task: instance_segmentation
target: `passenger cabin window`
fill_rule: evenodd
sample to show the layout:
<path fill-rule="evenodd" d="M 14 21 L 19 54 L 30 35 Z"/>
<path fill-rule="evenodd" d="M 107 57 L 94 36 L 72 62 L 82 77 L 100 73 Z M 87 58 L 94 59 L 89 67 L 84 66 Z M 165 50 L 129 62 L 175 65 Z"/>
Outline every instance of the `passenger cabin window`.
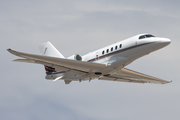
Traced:
<path fill-rule="evenodd" d="M 119 47 L 120 49 L 122 46 L 122 44 L 120 44 Z"/>
<path fill-rule="evenodd" d="M 104 51 L 102 51 L 102 54 L 104 54 Z"/>
<path fill-rule="evenodd" d="M 106 53 L 110 52 L 109 51 L 109 49 L 107 49 Z"/>
<path fill-rule="evenodd" d="M 150 34 L 146 34 L 148 35 L 143 35 L 138 38 L 140 39 L 149 38 L 152 37 L 156 37 Z"/>
<path fill-rule="evenodd" d="M 113 51 L 113 47 L 112 46 L 111 51 Z"/>
<path fill-rule="evenodd" d="M 117 51 L 117 46 L 115 48 Z"/>
<path fill-rule="evenodd" d="M 96 55 L 96 59 L 98 59 L 98 55 Z"/>

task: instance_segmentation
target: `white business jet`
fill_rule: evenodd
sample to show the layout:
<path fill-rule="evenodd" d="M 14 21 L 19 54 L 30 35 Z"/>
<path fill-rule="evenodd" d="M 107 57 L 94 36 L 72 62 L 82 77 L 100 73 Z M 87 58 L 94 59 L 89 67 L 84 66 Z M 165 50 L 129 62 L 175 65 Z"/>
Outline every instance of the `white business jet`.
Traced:
<path fill-rule="evenodd" d="M 24 58 L 25 59 L 17 59 L 13 61 L 32 63 L 41 64 L 45 66 L 46 74 L 46 79 L 52 80 L 56 81 L 61 79 L 65 81 L 65 84 L 69 84 L 72 81 L 83 81 L 87 80 L 91 81 L 93 79 L 103 80 L 116 81 L 124 82 L 141 83 L 150 83 L 161 84 L 170 83 L 167 81 L 153 77 L 137 72 L 124 68 L 126 66 L 135 60 L 152 52 L 162 48 L 170 44 L 171 40 L 166 38 L 156 37 L 150 34 L 141 34 L 135 36 L 113 44 L 82 56 L 75 54 L 67 58 L 64 57 L 50 42 L 46 42 L 40 45 L 39 47 L 42 55 L 37 55 L 24 53 L 15 51 L 11 49 L 8 49 L 9 52 L 17 56 Z"/>

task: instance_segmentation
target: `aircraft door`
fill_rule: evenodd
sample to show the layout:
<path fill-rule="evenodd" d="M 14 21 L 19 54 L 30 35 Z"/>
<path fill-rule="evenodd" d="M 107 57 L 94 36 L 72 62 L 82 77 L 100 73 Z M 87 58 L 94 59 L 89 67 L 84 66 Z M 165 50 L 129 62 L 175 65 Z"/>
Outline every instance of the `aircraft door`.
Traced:
<path fill-rule="evenodd" d="M 97 51 L 95 58 L 96 56 L 96 60 L 98 60 L 99 56 Z"/>

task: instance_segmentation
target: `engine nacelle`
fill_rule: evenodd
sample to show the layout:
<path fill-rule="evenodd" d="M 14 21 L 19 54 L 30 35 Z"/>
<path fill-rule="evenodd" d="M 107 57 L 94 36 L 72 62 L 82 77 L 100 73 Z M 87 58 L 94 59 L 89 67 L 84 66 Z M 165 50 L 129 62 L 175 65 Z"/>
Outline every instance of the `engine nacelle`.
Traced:
<path fill-rule="evenodd" d="M 82 61 L 82 57 L 78 54 L 75 54 L 71 56 L 66 59 L 78 60 L 76 61 Z"/>

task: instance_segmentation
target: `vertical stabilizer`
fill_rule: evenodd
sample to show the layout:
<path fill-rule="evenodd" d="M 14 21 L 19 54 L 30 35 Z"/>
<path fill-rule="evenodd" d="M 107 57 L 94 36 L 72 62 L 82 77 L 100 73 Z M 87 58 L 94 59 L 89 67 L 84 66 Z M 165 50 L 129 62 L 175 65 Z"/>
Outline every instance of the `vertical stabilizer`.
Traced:
<path fill-rule="evenodd" d="M 40 51 L 42 55 L 47 56 L 53 57 L 64 58 L 64 57 L 52 44 L 48 41 L 44 43 L 42 43 L 39 47 Z"/>

